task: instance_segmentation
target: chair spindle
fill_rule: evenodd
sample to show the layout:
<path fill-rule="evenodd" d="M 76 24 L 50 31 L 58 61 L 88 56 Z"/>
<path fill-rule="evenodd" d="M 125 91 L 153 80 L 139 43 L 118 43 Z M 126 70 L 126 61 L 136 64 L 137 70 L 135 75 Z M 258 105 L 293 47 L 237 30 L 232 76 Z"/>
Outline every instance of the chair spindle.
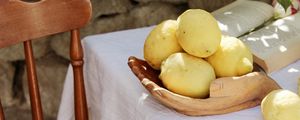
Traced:
<path fill-rule="evenodd" d="M 1 102 L 0 100 L 0 120 L 5 120 L 4 114 Z"/>
<path fill-rule="evenodd" d="M 35 65 L 33 53 L 32 48 L 31 41 L 29 40 L 30 41 L 26 41 L 22 44 L 24 44 L 26 67 L 27 73 L 28 85 L 30 96 L 31 108 L 33 120 L 43 120 L 42 106 L 41 105 L 39 89 L 38 84 L 37 78 Z"/>
<path fill-rule="evenodd" d="M 71 63 L 73 67 L 74 83 L 74 95 L 75 113 L 75 119 L 78 120 L 88 120 L 88 115 L 86 97 L 84 84 L 83 71 L 83 52 L 81 44 L 80 35 L 80 33 L 78 29 L 74 29 L 76 30 L 71 30 L 71 44 L 70 51 Z"/>

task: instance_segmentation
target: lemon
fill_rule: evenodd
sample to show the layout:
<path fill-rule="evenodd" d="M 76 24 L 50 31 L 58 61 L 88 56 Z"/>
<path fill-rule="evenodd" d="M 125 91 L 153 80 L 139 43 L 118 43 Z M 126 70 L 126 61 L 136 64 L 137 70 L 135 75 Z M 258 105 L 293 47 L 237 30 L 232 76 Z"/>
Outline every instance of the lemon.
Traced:
<path fill-rule="evenodd" d="M 221 39 L 221 31 L 218 26 L 216 19 L 209 13 L 203 10 L 199 9 L 191 9 L 186 11 L 179 16 L 177 20 L 178 22 L 178 28 L 177 32 L 178 40 L 179 43 L 186 52 L 194 56 L 201 57 L 207 57 L 213 54 L 217 49 L 220 43 Z"/>
<path fill-rule="evenodd" d="M 251 53 L 247 46 L 240 40 L 234 37 L 224 36 L 223 36 L 218 50 L 211 56 L 207 58 L 208 62 L 213 66 L 217 77 L 223 77 L 238 76 L 243 75 L 252 71 L 253 69 L 253 58 Z"/>
<path fill-rule="evenodd" d="M 190 55 L 186 53 L 175 53 L 171 55 L 162 63 L 161 70 L 159 77 L 162 81 L 165 87 L 169 90 L 176 93 L 186 96 L 198 98 L 204 98 L 208 96 L 209 94 L 209 88 L 211 81 L 215 79 L 215 74 L 213 69 L 211 65 L 206 61 L 201 58 L 196 57 Z"/>
<path fill-rule="evenodd" d="M 264 120 L 299 120 L 300 116 L 300 98 L 297 94 L 287 90 L 284 90 L 280 89 L 282 90 L 277 90 L 273 91 L 266 96 L 262 101 L 261 106 L 261 110 L 263 114 Z"/>
<path fill-rule="evenodd" d="M 153 68 L 157 70 L 159 70 L 161 65 L 161 62 L 167 58 L 170 55 L 177 52 L 182 51 L 182 49 L 180 45 L 178 44 L 176 36 L 176 32 L 178 25 L 177 21 L 175 20 L 168 20 L 166 21 L 165 21 L 156 26 L 150 33 L 146 39 L 144 45 L 144 57 L 148 64 Z"/>

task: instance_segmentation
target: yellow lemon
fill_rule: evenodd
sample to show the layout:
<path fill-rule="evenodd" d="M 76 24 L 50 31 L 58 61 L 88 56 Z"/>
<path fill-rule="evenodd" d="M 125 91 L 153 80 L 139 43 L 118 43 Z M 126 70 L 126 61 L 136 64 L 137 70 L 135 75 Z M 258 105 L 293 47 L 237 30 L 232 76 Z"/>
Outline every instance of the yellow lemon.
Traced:
<path fill-rule="evenodd" d="M 177 32 L 178 40 L 179 43 L 186 52 L 192 55 L 199 57 L 207 57 L 213 54 L 217 49 L 220 43 L 221 37 L 221 32 L 215 19 L 211 14 L 203 10 L 199 9 L 191 9 L 186 11 L 179 16 L 177 20 L 178 22 L 178 28 Z"/>
<path fill-rule="evenodd" d="M 166 21 L 165 21 L 156 26 L 150 33 L 145 41 L 144 46 L 144 57 L 148 64 L 155 69 L 160 69 L 161 63 L 164 60 L 170 55 L 177 52 L 182 51 L 182 49 L 178 43 L 177 40 L 176 35 L 176 31 L 178 26 L 177 21 L 173 20 L 168 20 Z"/>
<path fill-rule="evenodd" d="M 263 100 L 261 104 L 261 110 L 263 114 L 264 120 L 299 120 L 300 116 L 300 98 L 297 94 L 287 90 L 275 90 L 268 94 Z"/>
<path fill-rule="evenodd" d="M 161 70 L 159 77 L 162 81 L 165 87 L 169 90 L 176 93 L 186 96 L 198 98 L 204 98 L 208 96 L 209 94 L 209 88 L 211 81 L 215 79 L 215 74 L 213 69 L 211 65 L 206 61 L 200 58 L 193 56 L 190 55 L 186 53 L 176 53 L 171 55 L 162 63 Z"/>
<path fill-rule="evenodd" d="M 224 36 L 223 36 L 218 50 L 211 56 L 207 58 L 208 62 L 213 66 L 217 77 L 221 77 L 238 76 L 243 75 L 252 71 L 253 69 L 253 58 L 251 53 L 247 46 L 240 40 L 234 37 Z"/>

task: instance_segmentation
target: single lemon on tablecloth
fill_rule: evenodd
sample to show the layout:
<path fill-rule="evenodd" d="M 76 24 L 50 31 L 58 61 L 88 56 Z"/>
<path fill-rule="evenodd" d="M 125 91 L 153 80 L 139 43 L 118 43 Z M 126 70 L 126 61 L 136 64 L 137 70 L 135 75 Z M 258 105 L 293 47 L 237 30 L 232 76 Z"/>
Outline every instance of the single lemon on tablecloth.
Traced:
<path fill-rule="evenodd" d="M 190 55 L 186 53 L 176 53 L 171 55 L 162 63 L 161 70 L 159 77 L 162 81 L 165 87 L 169 90 L 178 94 L 180 94 L 186 96 L 198 98 L 204 98 L 208 96 L 209 94 L 209 88 L 211 81 L 215 79 L 215 74 L 212 66 L 206 61 L 200 58 L 193 56 Z"/>
<path fill-rule="evenodd" d="M 238 76 L 243 75 L 252 71 L 253 69 L 253 58 L 251 53 L 247 46 L 240 40 L 234 37 L 224 36 L 223 36 L 218 50 L 211 56 L 207 58 L 208 62 L 213 66 L 217 77 L 221 77 Z"/>
<path fill-rule="evenodd" d="M 177 21 L 173 20 L 168 20 L 166 21 L 165 21 L 156 26 L 150 33 L 145 41 L 144 46 L 144 57 L 145 59 L 151 67 L 158 70 L 159 68 L 160 70 L 161 62 L 164 60 L 170 55 L 177 52 L 182 51 L 182 49 L 178 43 L 177 40 L 176 35 L 176 31 L 178 26 Z"/>
<path fill-rule="evenodd" d="M 216 19 L 209 13 L 203 10 L 199 9 L 191 9 L 186 11 L 178 17 L 177 22 L 178 20 L 178 28 L 177 32 L 178 40 L 179 43 L 186 52 L 192 55 L 199 57 L 207 57 L 213 54 L 217 49 L 220 43 L 221 39 L 221 31 L 218 26 Z"/>
<path fill-rule="evenodd" d="M 282 90 L 277 90 L 273 91 L 266 96 L 262 101 L 261 105 L 261 109 L 263 114 L 264 120 L 299 120 L 300 118 L 300 97 L 296 94 L 290 91 L 280 89 Z"/>

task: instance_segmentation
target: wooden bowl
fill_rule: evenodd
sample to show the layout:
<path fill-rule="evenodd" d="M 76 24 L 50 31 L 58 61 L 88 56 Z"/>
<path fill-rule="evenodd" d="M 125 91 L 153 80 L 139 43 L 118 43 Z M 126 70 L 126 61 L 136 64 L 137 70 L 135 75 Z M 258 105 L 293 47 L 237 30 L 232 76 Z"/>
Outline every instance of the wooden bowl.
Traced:
<path fill-rule="evenodd" d="M 219 78 L 213 81 L 210 86 L 210 94 L 209 98 L 203 99 L 193 98 L 177 94 L 164 88 L 162 83 L 158 76 L 160 72 L 151 68 L 147 62 L 132 56 L 128 60 L 128 64 L 132 71 L 138 78 L 142 84 L 150 93 L 153 97 L 159 101 L 164 105 L 168 107 L 176 110 L 177 112 L 192 116 L 210 115 L 223 114 L 237 111 L 249 108 L 254 107 L 260 104 L 262 99 L 270 92 L 276 89 L 280 89 L 280 87 L 275 81 L 268 77 L 264 74 L 260 72 L 254 72 L 238 77 L 229 77 Z"/>

